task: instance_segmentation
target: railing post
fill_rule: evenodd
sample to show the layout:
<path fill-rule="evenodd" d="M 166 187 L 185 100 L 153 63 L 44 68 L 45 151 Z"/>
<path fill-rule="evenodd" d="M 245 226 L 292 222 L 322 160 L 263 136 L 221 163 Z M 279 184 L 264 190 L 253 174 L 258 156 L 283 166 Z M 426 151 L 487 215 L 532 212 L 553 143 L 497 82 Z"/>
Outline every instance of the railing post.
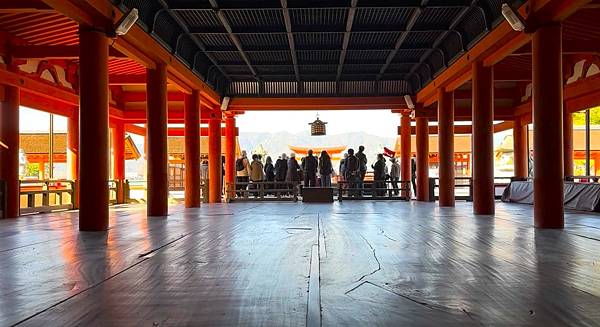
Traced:
<path fill-rule="evenodd" d="M 49 192 L 48 194 L 49 186 L 48 181 L 44 181 L 46 192 L 45 191 L 42 195 L 42 205 L 45 206 L 49 206 Z"/>
<path fill-rule="evenodd" d="M 436 180 L 434 177 L 430 177 L 429 180 L 429 196 L 428 201 L 431 202 L 435 202 L 435 194 Z"/>

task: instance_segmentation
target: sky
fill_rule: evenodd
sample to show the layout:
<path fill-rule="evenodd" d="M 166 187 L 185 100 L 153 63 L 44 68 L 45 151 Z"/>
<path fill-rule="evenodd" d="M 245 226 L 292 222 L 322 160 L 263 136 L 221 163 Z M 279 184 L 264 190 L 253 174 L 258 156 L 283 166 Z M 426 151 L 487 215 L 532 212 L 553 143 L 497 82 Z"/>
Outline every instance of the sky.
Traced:
<path fill-rule="evenodd" d="M 339 110 L 337 111 L 251 111 L 237 117 L 236 123 L 241 133 L 248 132 L 268 132 L 273 133 L 286 131 L 294 134 L 311 130 L 308 124 L 316 119 L 317 113 L 322 121 L 326 122 L 327 134 L 340 134 L 348 132 L 364 132 L 373 135 L 384 137 L 391 137 L 396 135 L 398 127 L 400 123 L 400 114 L 394 114 L 389 110 Z"/>

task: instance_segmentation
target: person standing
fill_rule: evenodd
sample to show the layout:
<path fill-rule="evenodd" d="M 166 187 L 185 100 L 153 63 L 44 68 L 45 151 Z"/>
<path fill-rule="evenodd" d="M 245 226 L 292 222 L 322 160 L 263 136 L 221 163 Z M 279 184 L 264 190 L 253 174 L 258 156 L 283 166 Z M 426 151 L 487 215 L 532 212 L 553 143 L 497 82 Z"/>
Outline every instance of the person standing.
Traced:
<path fill-rule="evenodd" d="M 333 168 L 330 156 L 328 154 L 325 150 L 323 150 L 319 159 L 319 172 L 321 180 L 321 187 L 331 187 L 331 179 L 333 172 Z"/>
<path fill-rule="evenodd" d="M 304 187 L 316 187 L 316 181 L 318 166 L 318 160 L 313 154 L 313 150 L 309 148 L 307 156 L 303 158 L 303 163 L 302 168 L 304 172 Z"/>
<path fill-rule="evenodd" d="M 264 165 L 265 181 L 268 183 L 265 187 L 266 190 L 273 188 L 273 184 L 272 184 L 275 179 L 275 175 L 274 168 L 271 157 L 267 155 L 265 166 Z"/>
<path fill-rule="evenodd" d="M 374 195 L 381 196 L 385 195 L 386 190 L 382 190 L 387 187 L 385 183 L 386 177 L 386 173 L 385 171 L 386 167 L 385 160 L 383 154 L 377 154 L 377 161 L 372 166 L 374 173 L 374 186 L 375 190 Z"/>
<path fill-rule="evenodd" d="M 251 170 L 250 164 L 247 158 L 247 154 L 245 150 L 241 152 L 241 157 L 236 160 L 236 180 L 238 184 L 236 187 L 237 190 L 247 190 L 247 183 L 249 182 L 249 178 Z M 243 196 L 242 192 L 237 192 L 237 196 Z"/>
<path fill-rule="evenodd" d="M 284 152 L 278 159 L 276 162 L 274 167 L 275 171 L 275 181 L 280 182 L 282 182 L 286 180 L 287 170 L 288 169 L 287 162 L 287 156 Z"/>
<path fill-rule="evenodd" d="M 286 181 L 290 183 L 289 186 L 292 188 L 296 186 L 300 181 L 300 166 L 297 161 L 295 157 L 295 153 L 291 153 L 287 164 L 287 168 Z"/>
<path fill-rule="evenodd" d="M 259 183 L 263 181 L 264 179 L 264 174 L 263 170 L 264 168 L 259 156 L 259 155 L 254 154 L 252 158 L 253 160 L 251 164 L 251 167 L 250 178 L 253 183 Z M 258 184 L 254 184 L 252 189 L 259 190 L 259 187 L 260 188 Z M 254 193 L 255 198 L 259 196 L 259 192 L 258 191 Z"/>
<path fill-rule="evenodd" d="M 398 182 L 400 179 L 400 166 L 398 163 L 396 158 L 391 158 L 390 161 L 392 162 L 390 172 L 390 177 L 392 186 L 394 190 L 394 195 L 399 195 L 399 191 Z"/>
<path fill-rule="evenodd" d="M 360 181 L 360 176 L 361 172 L 360 167 L 360 161 L 354 154 L 354 149 L 348 149 L 348 157 L 345 164 L 346 166 L 346 173 L 345 178 L 348 182 L 349 188 L 350 189 L 349 194 L 351 196 L 359 196 L 361 193 L 357 191 L 358 186 Z"/>
<path fill-rule="evenodd" d="M 367 167 L 367 162 L 368 164 L 367 158 L 364 152 L 365 148 L 361 145 L 359 148 L 358 152 L 356 153 L 356 157 L 359 161 L 360 165 L 360 174 L 358 184 L 359 192 L 360 195 L 362 195 L 362 190 L 364 187 L 364 180 L 366 175 Z"/>
<path fill-rule="evenodd" d="M 345 189 L 347 188 L 346 179 L 346 164 L 348 156 L 348 152 L 344 153 L 343 157 L 340 161 L 339 166 L 338 183 L 341 183 L 341 189 Z"/>
<path fill-rule="evenodd" d="M 416 160 L 416 156 L 414 153 L 411 158 L 411 182 L 413 190 L 413 194 L 417 195 L 416 194 L 416 177 L 417 171 Z"/>
<path fill-rule="evenodd" d="M 209 183 L 208 182 L 208 162 L 207 160 L 203 160 L 201 165 L 200 167 L 200 171 L 201 181 L 205 184 Z"/>

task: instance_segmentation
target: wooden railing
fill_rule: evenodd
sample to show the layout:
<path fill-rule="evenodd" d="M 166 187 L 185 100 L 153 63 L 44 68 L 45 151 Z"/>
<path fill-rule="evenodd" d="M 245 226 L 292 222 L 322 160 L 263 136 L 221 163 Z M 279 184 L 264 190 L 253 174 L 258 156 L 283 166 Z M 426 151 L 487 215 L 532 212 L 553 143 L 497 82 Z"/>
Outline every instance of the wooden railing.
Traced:
<path fill-rule="evenodd" d="M 455 199 L 457 200 L 472 201 L 472 196 L 473 192 L 472 187 L 472 177 L 455 177 L 455 186 L 454 184 L 455 192 Z M 437 188 L 439 192 L 439 178 L 437 177 L 429 177 L 429 201 L 435 201 L 439 199 L 438 192 L 435 192 Z M 456 190 L 463 190 L 467 189 L 467 195 L 460 194 L 456 194 Z"/>
<path fill-rule="evenodd" d="M 24 180 L 20 182 L 20 189 L 21 203 L 20 214 L 41 213 L 49 212 L 57 210 L 68 210 L 74 208 L 75 198 L 75 182 L 68 180 L 32 180 L 30 181 Z"/>
<path fill-rule="evenodd" d="M 367 199 L 374 200 L 399 200 L 410 201 L 411 195 L 411 181 L 396 181 L 398 188 L 394 189 L 392 181 L 374 181 L 364 182 L 364 187 L 357 187 L 358 182 L 352 181 L 338 181 L 337 185 L 338 197 L 338 201 L 342 202 L 344 200 L 363 200 Z"/>
<path fill-rule="evenodd" d="M 77 209 L 77 202 L 75 189 L 77 185 L 75 181 L 69 180 L 22 180 L 20 183 L 20 192 L 21 202 L 20 214 L 43 213 L 59 210 L 64 210 Z M 116 204 L 129 203 L 129 182 L 126 180 L 108 180 L 109 204 L 113 205 Z"/>
<path fill-rule="evenodd" d="M 565 179 L 567 181 L 579 183 L 596 183 L 600 182 L 600 176 L 566 176 Z"/>
<path fill-rule="evenodd" d="M 231 186 L 228 185 L 229 201 L 247 201 L 252 200 L 265 201 L 263 200 L 272 201 L 292 201 L 296 202 L 298 199 L 300 182 L 274 181 L 272 182 L 236 182 L 235 185 L 236 189 L 232 191 Z M 235 198 L 231 196 L 232 192 L 236 194 Z"/>

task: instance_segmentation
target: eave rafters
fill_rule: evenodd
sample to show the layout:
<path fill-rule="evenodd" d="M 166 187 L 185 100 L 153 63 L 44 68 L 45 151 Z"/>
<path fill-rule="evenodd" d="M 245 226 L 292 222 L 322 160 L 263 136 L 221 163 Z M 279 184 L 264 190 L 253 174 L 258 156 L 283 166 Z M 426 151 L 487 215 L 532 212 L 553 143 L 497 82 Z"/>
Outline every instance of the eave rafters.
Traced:
<path fill-rule="evenodd" d="M 259 78 L 256 71 L 252 65 L 242 46 L 242 45 L 237 36 L 235 35 L 227 18 L 224 14 L 224 12 L 219 9 L 218 0 L 210 0 L 211 5 L 215 11 L 221 23 L 226 30 L 231 40 L 234 44 L 243 59 L 244 60 L 255 79 L 259 80 Z"/>
<path fill-rule="evenodd" d="M 300 75 L 298 64 L 298 60 L 295 46 L 295 42 L 293 33 L 292 29 L 291 20 L 288 7 L 287 0 L 281 0 L 281 4 L 286 31 L 291 56 L 294 67 L 294 72 L 296 76 L 296 80 L 299 82 L 301 80 Z"/>
<path fill-rule="evenodd" d="M 339 81 L 342 74 L 343 69 L 346 56 L 347 50 L 350 40 L 354 19 L 356 12 L 356 7 L 359 0 L 352 0 L 348 13 L 346 21 L 346 25 L 344 34 L 343 38 L 342 49 L 339 60 L 336 77 L 336 82 Z"/>
<path fill-rule="evenodd" d="M 423 11 L 423 7 L 425 7 L 429 0 L 421 0 L 421 7 L 414 9 L 412 14 L 407 23 L 406 26 L 405 32 L 401 33 L 395 43 L 394 48 L 390 53 L 386 59 L 385 64 L 381 68 L 375 80 L 380 80 L 403 44 L 417 21 L 417 20 Z"/>

